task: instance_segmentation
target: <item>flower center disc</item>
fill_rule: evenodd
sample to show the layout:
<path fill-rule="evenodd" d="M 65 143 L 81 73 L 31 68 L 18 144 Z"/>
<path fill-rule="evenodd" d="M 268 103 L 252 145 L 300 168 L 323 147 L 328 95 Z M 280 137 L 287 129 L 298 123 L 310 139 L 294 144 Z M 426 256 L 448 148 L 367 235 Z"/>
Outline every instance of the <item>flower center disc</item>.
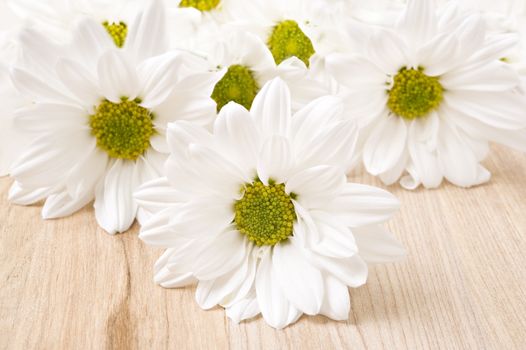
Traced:
<path fill-rule="evenodd" d="M 291 57 L 295 56 L 304 62 L 308 67 L 310 58 L 315 52 L 312 42 L 303 32 L 296 21 L 290 20 L 285 20 L 275 26 L 269 39 L 268 44 L 270 50 L 277 64 Z"/>
<path fill-rule="evenodd" d="M 135 160 L 147 150 L 150 146 L 150 138 L 155 133 L 152 121 L 153 116 L 149 110 L 139 106 L 140 100 L 129 101 L 125 99 L 120 103 L 115 103 L 105 100 L 97 107 L 94 115 L 90 116 L 91 134 L 97 138 L 97 146 L 107 152 L 110 157 L 115 158 L 131 160 Z"/>
<path fill-rule="evenodd" d="M 112 38 L 114 42 L 117 47 L 122 48 L 124 45 L 127 36 L 128 30 L 127 26 L 124 22 L 116 23 L 111 23 L 111 24 L 107 21 L 106 21 L 102 23 L 106 30 Z"/>
<path fill-rule="evenodd" d="M 247 236 L 249 240 L 259 246 L 266 245 L 272 246 L 288 238 L 293 232 L 293 226 L 296 216 L 293 204 L 291 198 L 295 197 L 286 193 L 284 184 L 277 184 L 270 182 L 266 187 L 261 181 L 257 180 L 255 182 L 246 186 L 243 198 L 235 203 L 235 223 L 239 231 Z"/>
<path fill-rule="evenodd" d="M 182 7 L 192 7 L 198 10 L 203 12 L 212 10 L 218 7 L 220 0 L 182 0 L 179 6 Z"/>
<path fill-rule="evenodd" d="M 394 83 L 392 88 L 389 92 L 388 106 L 391 111 L 397 115 L 406 119 L 411 120 L 418 118 L 424 117 L 430 112 L 438 107 L 443 99 L 443 88 L 437 77 L 431 77 L 424 74 L 422 68 L 417 69 L 408 69 L 403 67 L 394 78 Z"/>
<path fill-rule="evenodd" d="M 246 67 L 239 65 L 231 65 L 224 76 L 216 85 L 213 90 L 212 97 L 217 103 L 217 110 L 220 111 L 224 105 L 232 101 L 233 101 L 243 106 L 249 110 L 259 89 L 258 85 L 251 70 Z"/>

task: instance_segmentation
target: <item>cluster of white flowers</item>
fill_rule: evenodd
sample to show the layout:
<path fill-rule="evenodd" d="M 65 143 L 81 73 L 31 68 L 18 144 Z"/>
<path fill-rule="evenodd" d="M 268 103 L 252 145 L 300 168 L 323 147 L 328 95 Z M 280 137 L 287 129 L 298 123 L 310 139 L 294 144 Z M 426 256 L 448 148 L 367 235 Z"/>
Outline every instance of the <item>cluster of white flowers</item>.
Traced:
<path fill-rule="evenodd" d="M 1 8 L 3 15 L 0 36 L 0 176 L 9 174 L 14 180 L 8 196 L 14 204 L 27 205 L 44 201 L 42 214 L 45 219 L 65 217 L 94 202 L 96 222 L 110 234 L 127 231 L 137 218 L 142 226 L 140 238 L 148 244 L 167 249 L 155 266 L 155 282 L 170 288 L 197 283 L 196 300 L 205 309 L 220 305 L 236 323 L 261 314 L 269 325 L 280 329 L 296 321 L 303 314 L 322 314 L 337 320 L 347 319 L 350 306 L 348 288 L 365 284 L 368 264 L 394 261 L 406 254 L 402 246 L 382 226 L 398 208 L 399 202 L 385 190 L 348 182 L 346 176 L 361 165 L 388 185 L 398 182 L 406 189 L 439 187 L 444 180 L 466 188 L 489 181 L 490 173 L 480 163 L 487 155 L 492 141 L 526 152 L 526 3 L 522 0 L 481 1 L 409 0 L 13 0 Z"/>

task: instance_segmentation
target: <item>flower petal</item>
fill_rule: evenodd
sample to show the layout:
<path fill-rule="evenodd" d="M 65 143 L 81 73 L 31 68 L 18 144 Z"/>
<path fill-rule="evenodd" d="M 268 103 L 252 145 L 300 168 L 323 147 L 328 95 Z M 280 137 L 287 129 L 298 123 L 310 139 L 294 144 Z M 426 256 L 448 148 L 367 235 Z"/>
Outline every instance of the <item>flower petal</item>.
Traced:
<path fill-rule="evenodd" d="M 350 310 L 350 301 L 348 287 L 337 279 L 329 275 L 324 278 L 324 284 L 325 294 L 322 306 L 320 310 L 320 314 L 324 315 L 334 320 L 342 321 L 348 319 Z"/>
<path fill-rule="evenodd" d="M 136 70 L 130 64 L 121 52 L 115 50 L 111 50 L 102 55 L 97 66 L 100 87 L 105 97 L 112 102 L 119 103 L 124 96 L 129 100 L 133 100 L 138 96 L 139 88 L 139 84 Z"/>
<path fill-rule="evenodd" d="M 97 222 L 102 228 L 110 234 L 120 233 L 128 230 L 133 223 L 137 212 L 137 205 L 133 199 L 132 195 L 139 184 L 138 173 L 134 162 L 118 159 L 113 164 L 106 175 L 105 179 L 99 183 L 96 193 L 96 197 L 94 206 Z"/>
<path fill-rule="evenodd" d="M 379 225 L 371 225 L 353 229 L 353 233 L 359 250 L 359 254 L 367 263 L 382 263 L 396 261 L 406 256 L 407 254 L 406 250 L 392 234 L 383 227 Z"/>
<path fill-rule="evenodd" d="M 334 216 L 334 222 L 338 222 L 354 228 L 375 223 L 381 223 L 388 220 L 400 206 L 400 202 L 390 193 L 384 190 L 374 187 L 359 184 L 347 183 L 339 196 L 323 208 L 323 212 Z"/>
<path fill-rule="evenodd" d="M 299 249 L 293 243 L 290 242 L 286 243 L 281 243 L 275 246 L 272 259 L 273 267 L 273 273 L 276 277 L 286 298 L 298 309 L 303 312 L 310 315 L 314 315 L 319 313 L 323 300 L 324 293 L 322 276 L 319 270 L 313 267 Z"/>
<path fill-rule="evenodd" d="M 290 90 L 283 80 L 276 78 L 266 84 L 257 95 L 253 102 L 251 110 L 251 115 L 255 118 L 255 122 L 265 137 L 273 135 L 288 136 L 291 123 L 291 101 Z"/>
<path fill-rule="evenodd" d="M 267 139 L 267 140 L 262 146 L 261 152 L 258 158 L 257 172 L 260 180 L 266 185 L 268 185 L 269 178 L 279 183 L 285 182 L 293 165 L 293 157 L 290 145 L 287 138 L 275 135 Z"/>
<path fill-rule="evenodd" d="M 397 116 L 389 116 L 377 124 L 368 137 L 363 150 L 363 160 L 367 171 L 373 175 L 378 175 L 396 167 L 401 158 L 406 146 L 407 132 L 407 128 L 404 120 Z"/>

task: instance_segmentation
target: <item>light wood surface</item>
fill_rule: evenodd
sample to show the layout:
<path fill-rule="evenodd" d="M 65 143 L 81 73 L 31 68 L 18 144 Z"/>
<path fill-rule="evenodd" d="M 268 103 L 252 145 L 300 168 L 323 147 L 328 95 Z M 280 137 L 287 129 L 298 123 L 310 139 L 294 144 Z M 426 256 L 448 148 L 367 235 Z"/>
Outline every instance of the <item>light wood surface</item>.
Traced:
<path fill-rule="evenodd" d="M 0 347 L 7 349 L 216 349 L 439 349 L 526 349 L 526 155 L 495 147 L 492 156 L 485 163 L 494 176 L 489 184 L 468 190 L 445 185 L 438 190 L 409 192 L 393 185 L 389 188 L 404 203 L 401 210 L 388 226 L 406 245 L 410 254 L 404 262 L 372 267 L 367 286 L 351 290 L 352 306 L 349 322 L 337 322 L 321 317 L 303 317 L 295 324 L 280 332 L 270 328 L 260 318 L 237 325 L 227 319 L 222 308 L 204 312 L 194 303 L 194 288 L 166 290 L 152 283 L 152 265 L 161 252 L 144 245 L 137 237 L 138 227 L 118 236 L 109 236 L 97 228 L 91 207 L 69 218 L 45 222 L 40 219 L 38 206 L 23 208 L 8 204 L 5 197 L 10 183 L 9 179 L 0 179 L 0 233 L 1 237 L 0 306 Z M 381 185 L 368 176 L 353 176 L 352 181 Z"/>

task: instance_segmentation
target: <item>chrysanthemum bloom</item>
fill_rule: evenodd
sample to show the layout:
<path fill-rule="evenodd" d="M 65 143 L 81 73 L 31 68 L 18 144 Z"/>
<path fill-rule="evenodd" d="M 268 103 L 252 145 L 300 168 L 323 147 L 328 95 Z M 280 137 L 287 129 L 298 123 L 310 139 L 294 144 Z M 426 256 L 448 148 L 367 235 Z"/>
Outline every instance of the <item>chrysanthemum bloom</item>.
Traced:
<path fill-rule="evenodd" d="M 387 185 L 401 179 L 402 186 L 413 189 L 422 184 L 429 189 L 439 186 L 444 178 L 456 185 L 467 187 L 489 181 L 490 173 L 479 163 L 489 153 L 488 141 L 493 141 L 526 151 L 526 100 L 517 91 L 519 77 L 512 67 L 502 60 L 517 41 L 514 34 L 487 35 L 483 21 L 476 15 L 465 16 L 452 5 L 438 14 L 431 0 L 410 1 L 395 30 L 383 30 L 370 38 L 370 45 L 367 56 L 335 55 L 328 58 L 328 67 L 334 77 L 347 89 L 347 112 L 360 124 L 363 162 L 369 173 L 380 176 Z"/>
<path fill-rule="evenodd" d="M 231 23 L 259 36 L 268 46 L 277 64 L 282 62 L 291 57 L 298 57 L 306 66 L 310 65 L 312 60 L 325 55 L 328 47 L 333 48 L 332 44 L 336 39 L 337 33 L 333 32 L 334 23 L 330 21 L 331 10 L 327 11 L 327 5 L 319 1 L 289 0 L 285 1 L 277 0 L 255 0 L 245 2 L 232 9 L 233 22 Z"/>
<path fill-rule="evenodd" d="M 14 111 L 30 102 L 20 96 L 12 84 L 10 78 L 9 68 L 17 58 L 18 54 L 18 46 L 14 39 L 16 35 L 16 31 L 0 31 L 0 100 L 2 103 L 2 107 L 0 111 L 0 177 L 9 174 L 9 170 L 13 162 L 20 154 L 23 149 L 29 142 L 28 138 L 16 131 L 13 127 L 13 119 Z"/>
<path fill-rule="evenodd" d="M 16 181 L 10 192 L 10 199 L 19 204 L 29 204 L 47 198 L 42 213 L 44 218 L 55 218 L 69 215 L 94 200 L 96 218 L 100 226 L 110 233 L 122 232 L 128 229 L 136 217 L 137 206 L 131 195 L 140 184 L 159 176 L 168 149 L 165 138 L 165 131 L 168 121 L 183 120 L 205 126 L 212 124 L 216 106 L 210 96 L 216 80 L 214 75 L 200 70 L 197 58 L 178 53 L 164 53 L 164 10 L 159 1 L 152 1 L 151 6 L 139 16 L 127 38 L 130 43 L 130 51 L 117 49 L 105 30 L 97 21 L 85 20 L 74 34 L 76 39 L 68 49 L 55 46 L 33 31 L 22 33 L 25 63 L 33 63 L 13 70 L 12 79 L 18 90 L 34 103 L 17 112 L 15 122 L 19 127 L 32 135 L 34 142 L 14 164 L 11 174 Z"/>
<path fill-rule="evenodd" d="M 328 88 L 324 88 L 298 58 L 292 57 L 284 61 L 280 65 L 276 64 L 268 47 L 256 36 L 247 32 L 231 31 L 226 30 L 206 56 L 212 67 L 216 67 L 226 72 L 214 88 L 212 97 L 217 103 L 218 111 L 229 102 L 236 102 L 249 110 L 256 95 L 264 84 L 276 77 L 282 78 L 291 90 L 293 111 L 314 99 L 328 94 Z"/>
<path fill-rule="evenodd" d="M 165 166 L 167 177 L 156 180 L 142 187 L 136 195 L 139 205 L 154 216 L 142 226 L 140 238 L 148 244 L 168 249 L 156 264 L 155 281 L 165 287 L 180 287 L 197 282 L 196 300 L 204 310 L 220 305 L 227 309 L 227 315 L 236 322 L 253 317 L 260 313 L 271 327 L 282 328 L 295 321 L 304 313 L 311 315 L 322 314 L 337 320 L 347 319 L 350 306 L 347 286 L 356 287 L 365 283 L 368 271 L 366 262 L 391 262 L 405 253 L 394 237 L 381 226 L 398 209 L 399 203 L 390 193 L 373 187 L 348 183 L 344 171 L 350 159 L 349 151 L 355 142 L 353 123 L 341 120 L 342 105 L 335 97 L 321 97 L 291 116 L 290 90 L 281 79 L 277 78 L 265 85 L 255 99 L 250 112 L 238 104 L 230 103 L 222 109 L 214 125 L 213 133 L 185 122 L 175 122 L 168 126 L 168 138 L 171 154 Z"/>
<path fill-rule="evenodd" d="M 36 1 L 32 0 L 8 0 L 9 5 L 17 15 L 28 23 L 37 30 L 42 32 L 50 39 L 57 42 L 64 43 L 69 41 L 78 21 L 83 18 L 87 17 L 96 21 L 106 28 L 112 35 L 117 45 L 121 47 L 124 45 L 124 41 L 128 28 L 138 11 L 145 8 L 148 1 L 138 0 L 40 0 Z"/>

